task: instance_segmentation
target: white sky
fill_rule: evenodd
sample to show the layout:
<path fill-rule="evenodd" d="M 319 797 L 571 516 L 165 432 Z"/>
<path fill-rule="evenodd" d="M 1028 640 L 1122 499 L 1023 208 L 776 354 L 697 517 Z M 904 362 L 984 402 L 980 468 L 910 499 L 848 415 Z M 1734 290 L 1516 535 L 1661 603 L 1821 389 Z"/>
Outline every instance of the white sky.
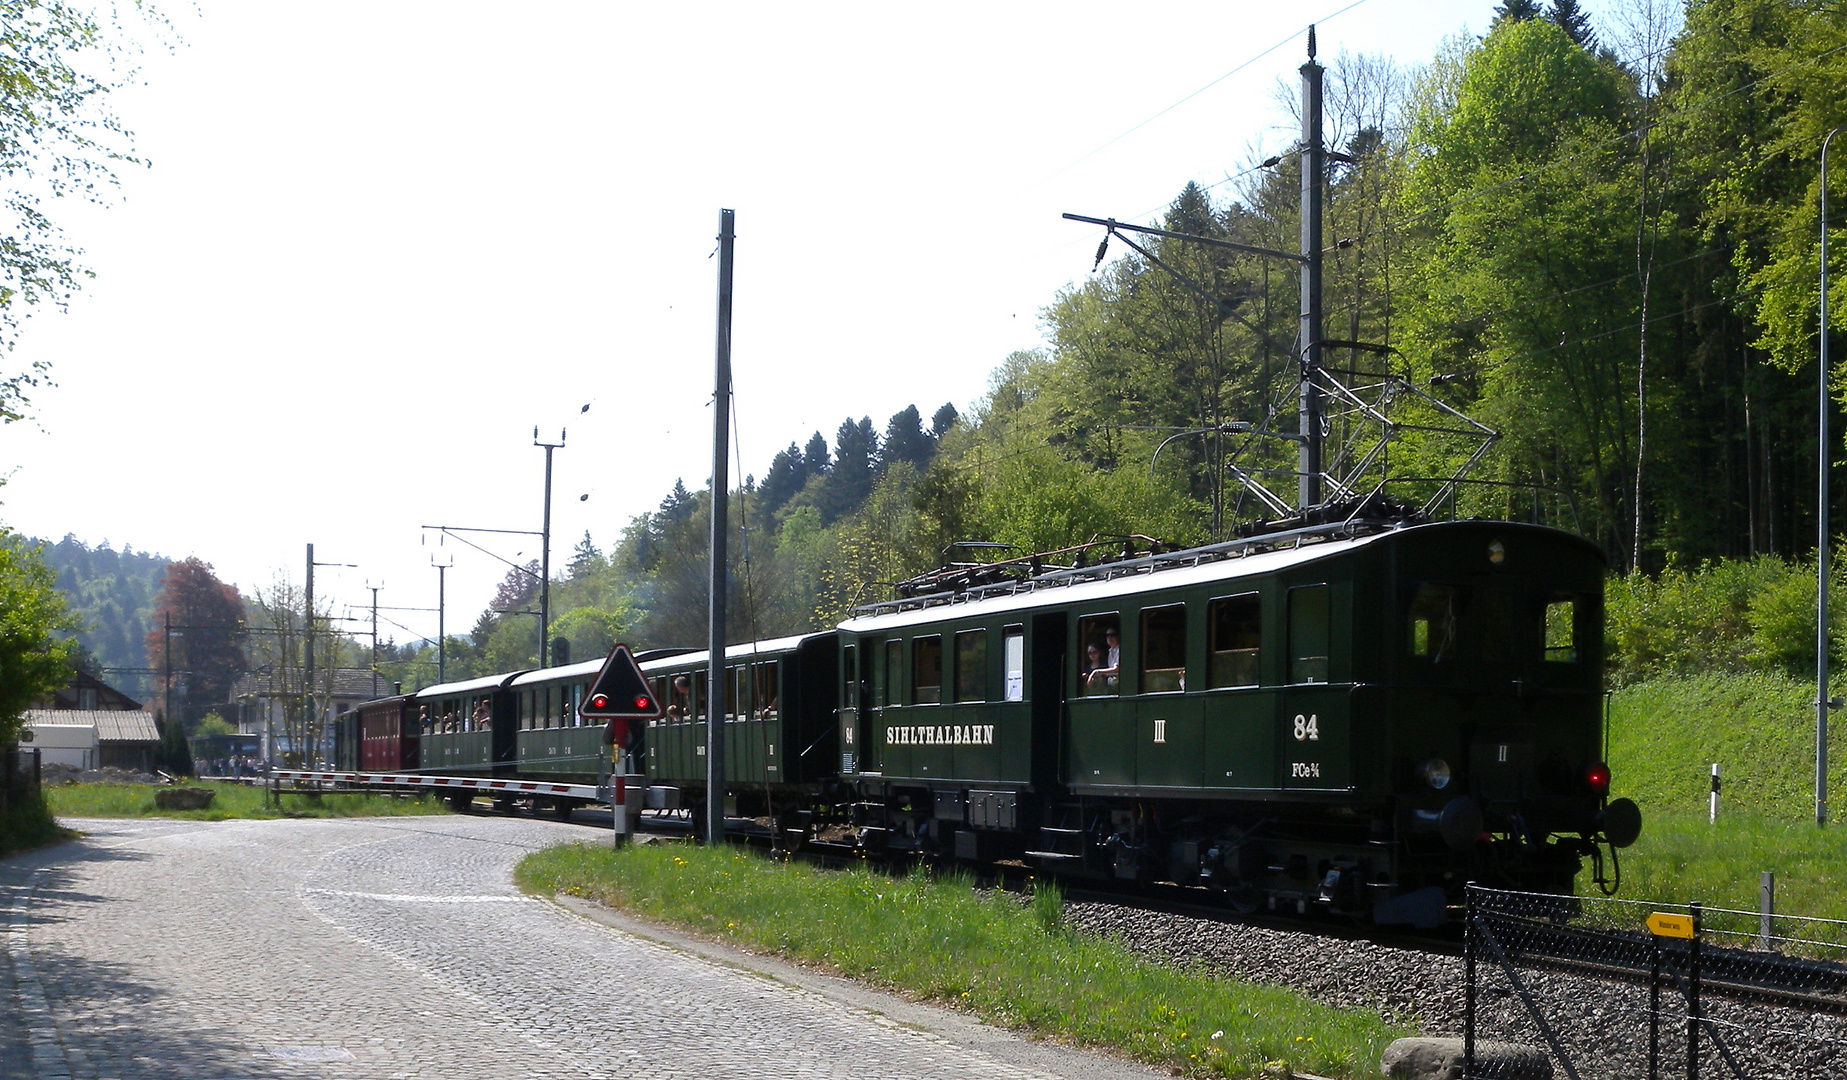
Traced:
<path fill-rule="evenodd" d="M 183 46 L 146 56 L 145 83 L 114 99 L 150 168 L 123 168 L 120 199 L 108 209 L 53 208 L 98 275 L 63 313 L 35 314 L 6 369 L 46 358 L 58 385 L 35 393 L 37 421 L 0 428 L 0 521 L 19 532 L 207 561 L 243 591 L 304 578 L 305 544 L 330 565 L 316 570 L 316 593 L 360 614 L 378 581 L 380 608 L 435 608 L 434 551 L 455 557 L 447 578 L 448 632 L 466 632 L 507 566 L 422 526 L 540 529 L 544 458 L 532 435 L 569 436 L 554 458 L 552 565 L 561 567 L 586 530 L 607 551 L 631 517 L 654 509 L 678 476 L 694 491 L 709 477 L 719 210 L 736 209 L 733 484 L 789 444 L 868 415 L 878 430 L 903 406 L 969 408 L 1007 353 L 1041 343 L 1038 312 L 1089 270 L 1099 230 L 1060 219 L 1062 211 L 1147 222 L 1190 180 L 1214 184 L 1296 137 L 1272 92 L 1280 79 L 1293 94 L 1311 20 L 1324 64 L 1346 49 L 1426 62 L 1446 35 L 1487 28 L 1494 0 L 1320 0 L 1307 4 L 1172 1 L 891 4 L 316 2 L 169 3 Z M 381 637 L 434 636 L 435 612 L 382 611 Z M 516 563 L 538 556 L 538 537 L 472 536 Z"/>

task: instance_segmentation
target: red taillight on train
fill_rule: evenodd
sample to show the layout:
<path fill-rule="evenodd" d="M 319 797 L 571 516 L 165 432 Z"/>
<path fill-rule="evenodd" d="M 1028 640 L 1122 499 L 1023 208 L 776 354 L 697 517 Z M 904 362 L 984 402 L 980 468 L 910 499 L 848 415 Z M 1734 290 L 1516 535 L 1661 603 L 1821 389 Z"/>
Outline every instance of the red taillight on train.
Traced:
<path fill-rule="evenodd" d="M 1600 761 L 1586 767 L 1584 776 L 1586 785 L 1595 793 L 1601 796 L 1607 794 L 1611 780 L 1611 773 L 1609 767 Z"/>

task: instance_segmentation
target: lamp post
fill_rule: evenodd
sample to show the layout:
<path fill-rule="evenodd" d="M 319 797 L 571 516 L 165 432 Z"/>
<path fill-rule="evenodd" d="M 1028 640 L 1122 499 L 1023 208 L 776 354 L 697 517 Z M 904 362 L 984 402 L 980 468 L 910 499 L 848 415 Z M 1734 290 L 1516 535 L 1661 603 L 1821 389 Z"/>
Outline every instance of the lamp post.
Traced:
<path fill-rule="evenodd" d="M 1830 565 L 1829 492 L 1830 439 L 1828 422 L 1830 403 L 1828 388 L 1829 371 L 1828 248 L 1828 153 L 1833 137 L 1847 128 L 1844 124 L 1831 129 L 1824 138 L 1820 158 L 1820 273 L 1818 383 L 1818 600 L 1815 797 L 1815 819 L 1818 826 L 1827 824 L 1827 732 L 1829 711 L 1840 703 L 1830 697 L 1828 680 L 1829 652 L 1828 604 Z"/>

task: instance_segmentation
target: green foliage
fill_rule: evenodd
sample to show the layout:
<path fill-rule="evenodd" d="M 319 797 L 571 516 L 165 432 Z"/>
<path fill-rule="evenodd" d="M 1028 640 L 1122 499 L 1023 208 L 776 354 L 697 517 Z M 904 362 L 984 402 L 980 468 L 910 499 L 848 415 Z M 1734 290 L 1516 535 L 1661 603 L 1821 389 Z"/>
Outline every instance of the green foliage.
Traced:
<path fill-rule="evenodd" d="M 90 670 L 118 689 L 143 701 L 156 697 L 155 682 L 150 676 L 130 674 L 120 670 L 149 668 L 145 642 L 160 581 L 170 561 L 161 556 L 138 552 L 126 545 L 119 552 L 105 542 L 93 548 L 69 534 L 55 544 L 34 538 L 26 542 L 41 549 L 41 557 L 56 575 L 57 585 L 77 623 L 76 641 L 92 660 Z"/>
<path fill-rule="evenodd" d="M 183 724 L 177 719 L 168 719 L 163 717 L 158 720 L 161 738 L 154 755 L 154 768 L 173 776 L 188 777 L 195 775 L 195 768 L 190 745 L 186 738 Z"/>
<path fill-rule="evenodd" d="M 1815 669 L 1817 583 L 1814 568 L 1767 556 L 1752 560 L 1717 560 L 1690 571 L 1674 566 L 1653 577 L 1638 573 L 1611 577 L 1606 590 L 1606 642 L 1612 682 L 1621 685 L 1665 675 L 1748 672 L 1799 673 Z M 1830 597 L 1831 658 L 1847 657 L 1847 581 L 1836 562 Z"/>
<path fill-rule="evenodd" d="M 44 846 L 74 837 L 74 833 L 59 826 L 45 800 L 38 792 L 0 784 L 0 857 Z"/>
<path fill-rule="evenodd" d="M 1004 894 L 974 890 L 966 879 L 939 880 L 920 873 L 899 879 L 866 870 L 837 871 L 772 861 L 734 849 L 654 842 L 613 852 L 605 845 L 558 847 L 527 857 L 515 873 L 521 886 L 535 892 L 586 896 L 749 948 L 828 968 L 966 1011 L 989 1022 L 1084 1046 L 1104 1047 L 1182 1075 L 1239 1077 L 1295 1071 L 1342 1077 L 1372 1076 L 1386 1044 L 1406 1032 L 1385 1024 L 1374 1013 L 1331 1008 L 1286 990 L 1245 984 L 1152 963 L 1117 943 L 1073 933 L 1064 927 L 1055 890 L 1038 891 L 1026 905 Z"/>
<path fill-rule="evenodd" d="M 42 560 L 36 547 L 28 547 L 21 537 L 0 530 L 0 748 L 16 743 L 27 708 L 70 680 L 72 673 L 68 660 L 73 645 L 64 635 L 76 628 L 61 594 L 56 590 L 52 573 Z"/>
<path fill-rule="evenodd" d="M 193 734 L 202 738 L 235 734 L 237 729 L 218 713 L 214 711 L 204 715 Z"/>

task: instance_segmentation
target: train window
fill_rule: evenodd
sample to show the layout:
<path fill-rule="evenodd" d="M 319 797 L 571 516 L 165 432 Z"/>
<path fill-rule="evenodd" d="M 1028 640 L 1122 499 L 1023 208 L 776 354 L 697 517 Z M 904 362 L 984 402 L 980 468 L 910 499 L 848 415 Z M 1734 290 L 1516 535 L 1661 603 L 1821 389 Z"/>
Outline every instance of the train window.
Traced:
<path fill-rule="evenodd" d="M 1186 610 L 1183 604 L 1143 610 L 1141 617 L 1141 647 L 1142 670 L 1141 693 L 1179 692 L 1186 690 Z"/>
<path fill-rule="evenodd" d="M 1024 696 L 1024 653 L 1023 626 L 1010 626 L 1004 630 L 1003 660 L 1005 682 L 1004 689 L 1004 701 L 1022 701 Z"/>
<path fill-rule="evenodd" d="M 748 709 L 748 666 L 727 669 L 725 673 L 725 688 L 726 696 L 724 712 L 727 719 L 741 718 L 740 712 Z"/>
<path fill-rule="evenodd" d="M 1438 662 L 1454 656 L 1456 641 L 1456 626 L 1460 589 L 1454 586 L 1425 583 L 1420 586 L 1410 605 L 1408 628 L 1408 646 L 1410 655 Z"/>
<path fill-rule="evenodd" d="M 1574 663 L 1579 659 L 1576 644 L 1576 626 L 1577 598 L 1573 596 L 1554 596 L 1548 601 L 1545 611 L 1543 658 L 1549 662 Z"/>
<path fill-rule="evenodd" d="M 985 630 L 959 631 L 955 636 L 955 701 L 960 702 L 983 701 L 987 699 L 987 647 Z"/>
<path fill-rule="evenodd" d="M 1258 684 L 1261 634 L 1260 595 L 1252 593 L 1213 600 L 1209 608 L 1210 632 L 1210 654 L 1209 687 L 1253 686 Z"/>
<path fill-rule="evenodd" d="M 706 717 L 708 713 L 707 695 L 708 671 L 702 669 L 692 673 L 691 712 L 692 717 Z"/>
<path fill-rule="evenodd" d="M 884 706 L 896 706 L 902 702 L 902 642 L 896 639 L 885 642 L 885 661 L 883 667 L 883 687 L 878 699 Z"/>
<path fill-rule="evenodd" d="M 942 701 L 942 642 L 939 635 L 915 638 L 912 643 L 912 702 L 919 704 L 933 704 Z"/>
<path fill-rule="evenodd" d="M 858 651 L 856 645 L 848 644 L 843 646 L 841 667 L 843 682 L 840 700 L 843 706 L 849 708 L 858 708 L 861 704 L 859 681 Z"/>
<path fill-rule="evenodd" d="M 754 664 L 751 669 L 752 681 L 751 698 L 753 715 L 759 719 L 773 719 L 778 715 L 779 699 L 777 680 L 777 665 L 774 661 Z"/>
<path fill-rule="evenodd" d="M 1328 589 L 1326 584 L 1292 588 L 1289 593 L 1289 683 L 1326 683 L 1329 679 L 1330 615 Z"/>
<path fill-rule="evenodd" d="M 1079 669 L 1078 692 L 1084 696 L 1114 695 L 1118 692 L 1120 664 L 1120 620 L 1116 614 L 1084 617 L 1079 622 Z"/>

